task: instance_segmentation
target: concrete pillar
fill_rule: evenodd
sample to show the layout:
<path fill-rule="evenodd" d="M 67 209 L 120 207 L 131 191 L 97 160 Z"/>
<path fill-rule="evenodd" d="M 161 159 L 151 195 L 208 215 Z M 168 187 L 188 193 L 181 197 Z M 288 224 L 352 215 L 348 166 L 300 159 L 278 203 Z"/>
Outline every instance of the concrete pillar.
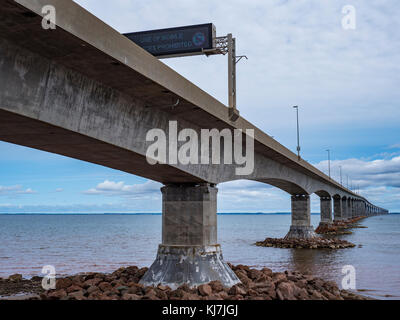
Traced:
<path fill-rule="evenodd" d="M 310 238 L 317 237 L 312 226 L 311 227 L 310 218 L 311 214 L 310 209 L 310 199 L 309 195 L 292 195 L 291 198 L 291 205 L 292 209 L 291 216 L 292 220 L 289 232 L 285 237 L 285 239 L 298 238 Z"/>
<path fill-rule="evenodd" d="M 342 201 L 342 220 L 346 220 L 347 218 L 347 200 L 346 198 L 342 198 L 341 203 Z"/>
<path fill-rule="evenodd" d="M 352 200 L 349 198 L 347 202 L 347 208 L 346 213 L 347 211 L 347 217 L 345 218 L 350 219 L 351 219 L 352 213 Z"/>
<path fill-rule="evenodd" d="M 320 200 L 320 215 L 321 213 L 320 225 L 323 224 L 327 225 L 332 224 L 332 202 L 331 197 L 321 197 Z"/>
<path fill-rule="evenodd" d="M 342 199 L 340 198 L 333 198 L 334 208 L 334 221 L 341 221 L 343 219 L 342 204 Z"/>
<path fill-rule="evenodd" d="M 156 259 L 149 269 L 140 281 L 143 285 L 151 285 L 156 286 L 160 284 L 167 285 L 174 289 L 185 283 L 192 287 L 215 280 L 221 281 L 224 286 L 229 287 L 240 282 L 235 274 L 223 260 L 221 249 L 217 241 L 217 188 L 208 184 L 199 185 L 170 185 L 162 187 L 162 242 L 159 246 Z"/>

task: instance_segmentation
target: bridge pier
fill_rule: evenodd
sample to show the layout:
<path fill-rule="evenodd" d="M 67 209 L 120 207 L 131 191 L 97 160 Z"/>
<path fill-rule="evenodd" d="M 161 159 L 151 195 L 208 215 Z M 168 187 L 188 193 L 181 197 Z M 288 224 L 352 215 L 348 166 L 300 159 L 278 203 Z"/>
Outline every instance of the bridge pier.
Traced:
<path fill-rule="evenodd" d="M 159 284 L 166 285 L 174 289 L 185 283 L 192 287 L 218 279 L 224 286 L 229 287 L 240 282 L 236 275 L 224 261 L 220 246 L 217 242 L 217 188 L 209 184 L 191 185 L 182 185 L 168 185 L 161 188 L 162 194 L 162 242 L 159 246 L 156 259 L 141 280 L 142 284 L 155 286 Z"/>
<path fill-rule="evenodd" d="M 342 221 L 343 219 L 342 201 L 343 200 L 339 197 L 334 197 L 333 199 L 334 217 L 334 221 Z"/>
<path fill-rule="evenodd" d="M 300 194 L 302 195 L 291 195 L 291 206 L 292 210 L 291 215 L 292 222 L 289 231 L 285 237 L 285 239 L 300 238 L 310 238 L 317 237 L 311 224 L 310 217 L 311 216 L 310 207 L 310 199 L 309 195 Z"/>
<path fill-rule="evenodd" d="M 328 226 L 332 224 L 332 201 L 331 197 L 321 197 L 320 200 L 320 211 L 321 217 L 320 222 L 320 226 Z"/>

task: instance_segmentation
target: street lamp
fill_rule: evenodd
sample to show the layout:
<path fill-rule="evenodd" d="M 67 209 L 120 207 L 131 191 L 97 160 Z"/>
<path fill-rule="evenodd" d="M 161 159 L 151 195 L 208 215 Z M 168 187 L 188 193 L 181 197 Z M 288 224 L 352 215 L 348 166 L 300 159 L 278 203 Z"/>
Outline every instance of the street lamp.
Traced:
<path fill-rule="evenodd" d="M 294 106 L 292 107 L 296 109 L 297 121 L 297 148 L 298 160 L 300 160 L 300 151 L 299 134 L 299 121 L 298 110 L 298 106 Z"/>
<path fill-rule="evenodd" d="M 330 169 L 330 150 L 329 149 L 325 150 L 328 152 L 328 166 L 329 178 L 331 178 Z"/>
<path fill-rule="evenodd" d="M 340 184 L 343 185 L 342 180 L 342 166 L 339 166 L 340 174 Z"/>

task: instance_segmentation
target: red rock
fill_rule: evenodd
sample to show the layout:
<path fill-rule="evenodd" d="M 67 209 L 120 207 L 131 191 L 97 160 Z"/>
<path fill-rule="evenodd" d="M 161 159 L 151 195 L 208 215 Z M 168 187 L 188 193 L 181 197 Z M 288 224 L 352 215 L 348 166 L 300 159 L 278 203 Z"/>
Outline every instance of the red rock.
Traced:
<path fill-rule="evenodd" d="M 245 295 L 246 293 L 246 291 L 244 289 L 237 285 L 235 285 L 231 287 L 228 292 L 229 295 L 234 295 L 232 296 L 239 295 Z"/>
<path fill-rule="evenodd" d="M 55 299 L 60 299 L 66 296 L 67 296 L 67 291 L 66 293 L 65 289 L 58 289 L 60 290 L 56 290 L 48 293 L 47 296 L 48 298 Z"/>
<path fill-rule="evenodd" d="M 58 278 L 60 279 L 56 279 L 56 289 L 65 289 L 72 285 L 72 281 L 68 278 Z"/>
<path fill-rule="evenodd" d="M 273 273 L 272 278 L 272 282 L 276 285 L 277 285 L 281 282 L 286 280 L 286 275 L 284 273 L 276 272 L 278 273 Z"/>
<path fill-rule="evenodd" d="M 263 273 L 259 270 L 255 269 L 250 269 L 247 274 L 250 279 L 255 280 L 262 276 Z"/>
<path fill-rule="evenodd" d="M 139 268 L 135 266 L 130 266 L 126 268 L 126 272 L 131 275 L 135 275 L 138 272 Z"/>
<path fill-rule="evenodd" d="M 282 295 L 285 301 L 286 300 L 295 300 L 294 293 L 294 286 L 293 282 L 282 282 L 278 285 L 277 289 Z M 278 293 L 278 291 L 277 293 L 278 295 L 279 296 L 280 296 Z"/>
<path fill-rule="evenodd" d="M 90 286 L 87 290 L 88 294 L 90 294 L 94 292 L 99 291 L 99 288 L 95 286 Z"/>
<path fill-rule="evenodd" d="M 265 267 L 261 269 L 261 272 L 268 276 L 272 276 L 273 273 L 271 269 Z"/>
<path fill-rule="evenodd" d="M 314 290 L 311 295 L 311 299 L 314 300 L 325 300 L 321 293 L 317 292 L 319 291 Z"/>
<path fill-rule="evenodd" d="M 213 292 L 219 292 L 224 290 L 224 287 L 220 281 L 212 281 L 209 283 L 208 284 L 211 288 Z"/>
<path fill-rule="evenodd" d="M 162 285 L 158 285 L 157 288 L 163 291 L 171 290 L 172 289 L 168 286 Z"/>
<path fill-rule="evenodd" d="M 130 286 L 128 290 L 128 293 L 133 294 L 135 294 L 142 295 L 144 291 L 143 288 L 143 286 L 136 284 L 131 286 Z"/>
<path fill-rule="evenodd" d="M 82 290 L 82 288 L 76 285 L 73 285 L 69 286 L 66 290 L 67 293 L 72 293 L 70 292 L 78 291 Z"/>
<path fill-rule="evenodd" d="M 113 289 L 113 287 L 110 283 L 106 282 L 102 282 L 98 284 L 98 286 L 103 292 L 108 291 L 112 289 Z"/>
<path fill-rule="evenodd" d="M 147 290 L 146 294 L 143 297 L 143 299 L 155 300 L 159 300 L 159 298 L 158 298 L 155 290 L 151 288 L 152 289 Z"/>
<path fill-rule="evenodd" d="M 198 290 L 201 295 L 204 296 L 208 296 L 212 294 L 212 289 L 210 285 L 206 284 L 201 284 L 203 285 L 198 286 Z"/>
<path fill-rule="evenodd" d="M 95 278 L 91 278 L 93 279 L 86 280 L 83 284 L 83 288 L 85 288 L 85 289 L 91 286 L 95 286 L 99 284 L 102 280 L 103 279 Z"/>
<path fill-rule="evenodd" d="M 85 300 L 87 299 L 84 295 L 83 291 L 74 291 L 76 292 L 72 292 L 68 294 L 68 298 L 72 298 L 76 300 Z"/>
<path fill-rule="evenodd" d="M 142 298 L 139 295 L 126 293 L 122 295 L 122 300 L 139 300 Z"/>

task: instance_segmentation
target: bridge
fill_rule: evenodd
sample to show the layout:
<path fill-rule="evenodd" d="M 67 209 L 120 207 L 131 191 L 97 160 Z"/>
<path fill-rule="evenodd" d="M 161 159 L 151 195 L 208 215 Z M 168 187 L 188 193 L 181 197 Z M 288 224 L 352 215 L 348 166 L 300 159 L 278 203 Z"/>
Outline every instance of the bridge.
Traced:
<path fill-rule="evenodd" d="M 280 188 L 291 195 L 291 225 L 286 238 L 305 238 L 316 237 L 310 222 L 310 195 L 314 193 L 320 197 L 321 209 L 321 225 L 361 216 L 369 216 L 388 213 L 388 211 L 372 204 L 365 198 L 349 190 L 320 171 L 240 116 L 235 122 L 230 120 L 228 107 L 221 103 L 74 2 L 61 0 L 5 0 L 0 8 L 0 140 L 82 160 L 127 172 L 163 183 L 162 191 L 162 240 L 155 261 L 141 281 L 145 284 L 167 284 L 173 287 L 186 282 L 192 285 L 218 280 L 228 287 L 240 281 L 223 259 L 221 249 L 217 241 L 217 184 L 239 179 L 254 180 Z M 180 163 L 150 164 L 146 157 L 146 151 L 151 143 L 145 140 L 147 132 L 155 127 L 171 134 L 171 123 L 176 123 L 177 129 L 189 128 L 200 136 L 202 129 L 227 129 L 232 132 L 240 129 L 243 142 L 248 139 L 247 129 L 254 129 L 254 171 L 244 176 L 236 174 L 236 164 L 184 164 Z M 44 30 L 42 26 L 42 7 L 51 4 L 56 10 L 56 28 Z M 226 144 L 219 152 L 222 159 Z"/>

